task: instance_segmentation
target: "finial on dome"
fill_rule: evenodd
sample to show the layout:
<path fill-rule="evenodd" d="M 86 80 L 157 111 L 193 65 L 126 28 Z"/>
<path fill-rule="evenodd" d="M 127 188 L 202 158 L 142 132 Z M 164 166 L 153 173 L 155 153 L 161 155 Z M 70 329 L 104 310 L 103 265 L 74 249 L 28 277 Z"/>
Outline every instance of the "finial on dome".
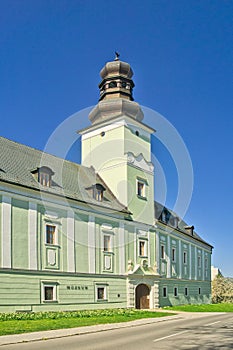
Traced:
<path fill-rule="evenodd" d="M 116 51 L 115 50 L 115 55 L 116 55 L 114 60 L 116 61 L 120 60 L 119 59 L 120 54 Z"/>

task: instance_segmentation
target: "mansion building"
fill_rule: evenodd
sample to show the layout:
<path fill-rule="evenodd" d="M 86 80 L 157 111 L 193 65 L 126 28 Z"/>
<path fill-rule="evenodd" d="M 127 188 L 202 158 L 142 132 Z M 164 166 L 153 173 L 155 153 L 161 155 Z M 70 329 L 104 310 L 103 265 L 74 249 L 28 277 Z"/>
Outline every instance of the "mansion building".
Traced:
<path fill-rule="evenodd" d="M 134 85 L 132 78 L 133 74 L 130 64 L 120 61 L 118 57 L 113 61 L 107 63 L 101 71 L 100 96 L 99 102 L 89 114 L 90 126 L 80 131 L 82 156 L 81 165 L 71 162 L 4 138 L 0 136 L 0 312 L 92 309 L 99 308 L 137 308 L 150 309 L 171 305 L 194 303 L 209 303 L 211 299 L 211 258 L 212 246 L 205 241 L 175 213 L 154 200 L 154 167 L 151 161 L 151 136 L 155 130 L 143 122 L 143 113 L 138 103 L 134 102 L 132 93 Z"/>

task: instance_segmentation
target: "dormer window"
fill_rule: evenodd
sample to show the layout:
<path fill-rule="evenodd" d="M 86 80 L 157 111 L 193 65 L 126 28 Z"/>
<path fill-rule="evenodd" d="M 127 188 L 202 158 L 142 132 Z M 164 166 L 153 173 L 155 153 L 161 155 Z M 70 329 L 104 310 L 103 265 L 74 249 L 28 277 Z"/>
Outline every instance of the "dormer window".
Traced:
<path fill-rule="evenodd" d="M 38 180 L 41 185 L 49 187 L 51 186 L 51 175 L 45 172 L 39 172 L 38 176 Z"/>
<path fill-rule="evenodd" d="M 94 198 L 98 201 L 102 201 L 103 199 L 103 191 L 100 189 L 95 189 L 94 192 Z"/>
<path fill-rule="evenodd" d="M 93 198 L 98 201 L 100 202 L 103 201 L 104 198 L 103 193 L 104 195 L 105 188 L 100 184 L 96 184 L 94 185 L 93 186 Z"/>
<path fill-rule="evenodd" d="M 48 167 L 44 166 L 40 168 L 38 168 L 32 172 L 36 178 L 37 175 L 37 179 L 41 186 L 51 187 L 52 183 L 52 177 L 54 174 L 54 172 Z"/>

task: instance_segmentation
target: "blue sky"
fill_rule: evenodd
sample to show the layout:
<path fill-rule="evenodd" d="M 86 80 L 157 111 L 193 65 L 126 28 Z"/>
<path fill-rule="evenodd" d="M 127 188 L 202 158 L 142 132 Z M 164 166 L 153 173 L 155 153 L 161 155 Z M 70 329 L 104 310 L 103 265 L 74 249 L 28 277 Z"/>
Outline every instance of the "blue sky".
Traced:
<path fill-rule="evenodd" d="M 232 186 L 233 171 L 232 166 L 232 64 L 233 60 L 232 39 L 232 23 L 233 1 L 221 0 L 181 0 L 109 1 L 47 0 L 0 0 L 0 114 L 1 118 L 0 135 L 42 150 L 51 134 L 61 122 L 79 110 L 96 104 L 98 99 L 99 71 L 106 62 L 113 59 L 115 49 L 121 53 L 121 59 L 130 63 L 134 71 L 134 97 L 137 102 L 158 112 L 170 121 L 180 134 L 191 156 L 194 174 L 194 186 L 192 199 L 186 217 L 187 222 L 194 225 L 198 233 L 215 247 L 213 254 L 213 264 L 219 267 L 226 276 L 233 276 L 232 233 L 233 229 L 232 208 L 233 191 Z M 162 165 L 167 180 L 167 204 L 172 208 L 177 194 L 177 175 L 175 166 L 170 154 L 162 144 L 155 139 L 153 148 L 155 155 Z M 69 155 L 74 158 L 79 156 L 74 146 Z M 150 125 L 156 129 L 156 125 Z"/>

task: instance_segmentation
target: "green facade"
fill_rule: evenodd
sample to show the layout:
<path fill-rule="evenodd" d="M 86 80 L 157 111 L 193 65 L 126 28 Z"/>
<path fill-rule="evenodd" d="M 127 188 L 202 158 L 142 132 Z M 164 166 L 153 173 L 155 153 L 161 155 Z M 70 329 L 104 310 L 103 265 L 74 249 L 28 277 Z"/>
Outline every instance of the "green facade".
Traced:
<path fill-rule="evenodd" d="M 132 100 L 132 71 L 128 63 L 115 61 L 108 63 L 101 72 L 102 79 L 100 101 L 89 115 L 92 125 L 79 132 L 82 136 L 82 166 L 0 137 L 0 312 L 21 311 L 67 310 L 122 307 L 153 308 L 162 306 L 192 303 L 209 303 L 211 299 L 211 287 L 210 283 L 212 246 L 207 243 L 177 215 L 154 200 L 154 169 L 151 160 L 151 134 L 155 131 L 142 123 L 143 115 L 139 105 Z"/>

